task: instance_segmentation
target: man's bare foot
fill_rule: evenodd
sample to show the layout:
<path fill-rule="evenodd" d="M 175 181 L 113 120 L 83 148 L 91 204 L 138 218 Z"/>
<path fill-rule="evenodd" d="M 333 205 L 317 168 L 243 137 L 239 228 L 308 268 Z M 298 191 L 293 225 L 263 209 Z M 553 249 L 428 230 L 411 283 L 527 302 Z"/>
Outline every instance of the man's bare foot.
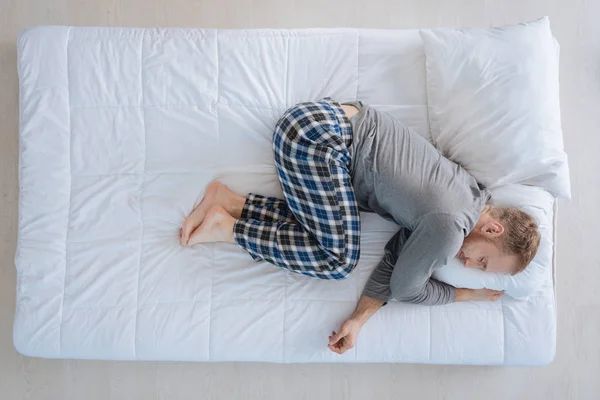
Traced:
<path fill-rule="evenodd" d="M 229 214 L 221 205 L 216 205 L 208 211 L 202 223 L 191 235 L 188 242 L 188 246 L 192 246 L 199 243 L 216 242 L 227 242 L 234 243 L 233 232 L 233 227 L 236 219 Z"/>
<path fill-rule="evenodd" d="M 222 206 L 226 212 L 235 218 L 240 218 L 243 207 L 245 202 L 245 198 L 234 193 L 226 185 L 216 181 L 208 185 L 203 199 L 200 203 L 190 214 L 185 220 L 182 226 L 180 234 L 180 241 L 183 246 L 187 246 L 191 235 L 194 230 L 200 226 L 208 212 L 213 206 L 218 205 Z"/>

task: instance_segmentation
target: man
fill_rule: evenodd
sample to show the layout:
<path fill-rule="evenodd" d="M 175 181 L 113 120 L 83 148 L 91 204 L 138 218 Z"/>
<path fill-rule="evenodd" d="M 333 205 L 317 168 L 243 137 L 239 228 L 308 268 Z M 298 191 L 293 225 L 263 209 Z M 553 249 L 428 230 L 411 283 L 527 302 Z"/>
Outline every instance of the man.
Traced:
<path fill-rule="evenodd" d="M 457 257 L 468 267 L 511 274 L 519 273 L 530 263 L 539 245 L 540 235 L 532 218 L 518 209 L 489 206 L 490 193 L 461 167 L 446 158 L 426 140 L 389 115 L 357 102 L 341 105 L 327 98 L 317 102 L 302 103 L 287 111 L 276 125 L 273 142 L 275 162 L 286 201 L 249 193 L 244 199 L 216 181 L 208 187 L 203 200 L 184 222 L 181 231 L 181 242 L 185 247 L 204 242 L 222 241 L 236 243 L 248 251 L 255 260 L 263 260 L 292 271 L 324 279 L 342 279 L 352 272 L 359 259 L 360 225 L 359 210 L 374 212 L 399 224 L 402 228 L 386 245 L 384 257 L 369 279 L 354 313 L 329 338 L 329 349 L 340 354 L 353 347 L 360 330 L 369 317 L 390 299 L 430 305 L 469 300 L 496 300 L 503 292 L 455 288 L 431 278 L 434 269 L 447 263 L 450 258 Z"/>

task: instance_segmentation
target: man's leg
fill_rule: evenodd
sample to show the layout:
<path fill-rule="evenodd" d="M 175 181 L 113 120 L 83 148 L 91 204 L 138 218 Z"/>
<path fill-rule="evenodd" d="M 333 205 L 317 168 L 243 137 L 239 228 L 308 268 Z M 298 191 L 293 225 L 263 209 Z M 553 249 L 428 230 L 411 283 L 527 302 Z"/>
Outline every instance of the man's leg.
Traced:
<path fill-rule="evenodd" d="M 182 245 L 190 245 L 188 242 L 193 233 L 202 223 L 211 208 L 218 205 L 223 207 L 225 211 L 235 218 L 253 219 L 274 222 L 280 221 L 285 222 L 296 222 L 293 214 L 289 209 L 285 201 L 274 197 L 268 197 L 251 193 L 245 197 L 238 195 L 232 191 L 225 185 L 217 181 L 208 185 L 202 201 L 190 214 L 185 220 L 182 226 L 180 238 Z"/>
<path fill-rule="evenodd" d="M 252 193 L 249 193 L 246 198 L 245 203 L 240 218 L 271 222 L 280 222 L 297 223 L 296 219 L 284 200 L 273 197 L 268 197 Z"/>
<path fill-rule="evenodd" d="M 235 243 L 233 232 L 234 226 L 236 219 L 228 213 L 224 207 L 216 204 L 207 211 L 203 220 L 199 227 L 194 230 L 191 234 L 189 240 L 186 244 L 188 246 L 192 246 L 199 243 L 216 242 L 224 242 Z"/>
<path fill-rule="evenodd" d="M 180 233 L 180 241 L 183 246 L 187 246 L 191 235 L 203 222 L 209 210 L 213 207 L 218 205 L 223 207 L 229 214 L 236 218 L 240 218 L 245 201 L 245 198 L 236 194 L 220 182 L 215 181 L 208 185 L 203 198 L 199 205 L 196 207 L 184 221 Z"/>
<path fill-rule="evenodd" d="M 237 243 L 249 252 L 253 259 L 260 261 L 264 260 L 291 271 L 323 279 L 343 279 L 352 271 L 358 260 L 358 251 L 351 251 L 345 246 L 337 251 L 331 248 L 333 241 L 329 240 L 322 241 L 331 247 L 326 249 L 304 226 L 299 223 L 263 221 L 252 219 L 236 219 L 232 216 L 220 205 L 215 205 L 208 211 L 202 223 L 191 235 L 188 245 L 209 242 L 222 242 Z M 357 250 L 359 238 L 356 236 Z"/>
<path fill-rule="evenodd" d="M 358 262 L 359 254 L 360 225 L 358 208 L 351 183 L 351 177 L 349 172 L 350 156 L 347 146 L 351 132 L 350 125 L 341 108 L 327 101 L 296 106 L 279 121 L 274 134 L 274 150 L 277 169 L 287 204 L 298 222 L 275 223 L 248 219 L 237 219 L 234 225 L 234 240 L 256 259 L 263 259 L 281 267 L 300 273 L 324 279 L 341 279 L 348 275 Z"/>
<path fill-rule="evenodd" d="M 351 137 L 351 127 L 340 106 L 328 101 L 299 105 L 284 115 L 277 125 L 274 136 L 275 159 L 279 176 L 287 203 L 298 222 L 269 222 L 250 219 L 234 219 L 219 205 L 209 211 L 203 224 L 198 228 L 190 242 L 235 241 L 256 259 L 263 259 L 288 270 L 324 279 L 341 279 L 347 276 L 357 264 L 359 256 L 360 228 L 359 214 L 349 172 L 350 156 L 347 146 Z"/>

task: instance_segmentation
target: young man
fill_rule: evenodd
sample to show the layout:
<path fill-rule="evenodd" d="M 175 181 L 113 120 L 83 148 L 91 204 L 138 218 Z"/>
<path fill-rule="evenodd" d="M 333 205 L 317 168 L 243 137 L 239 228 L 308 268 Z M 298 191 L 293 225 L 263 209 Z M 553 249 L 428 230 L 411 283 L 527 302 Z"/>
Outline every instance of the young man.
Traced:
<path fill-rule="evenodd" d="M 287 111 L 276 125 L 273 142 L 276 166 L 286 201 L 249 193 L 244 199 L 216 181 L 209 186 L 201 203 L 186 219 L 181 230 L 181 244 L 187 246 L 204 242 L 225 241 L 239 244 L 256 260 L 263 260 L 292 271 L 324 279 L 342 279 L 352 272 L 359 259 L 360 225 L 359 210 L 374 212 L 399 224 L 402 228 L 386 245 L 384 258 L 369 278 L 355 311 L 329 339 L 329 349 L 340 354 L 353 347 L 360 330 L 369 317 L 391 298 L 407 302 L 435 305 L 467 300 L 496 300 L 503 293 L 486 289 L 476 290 L 456 288 L 431 278 L 434 269 L 446 264 L 450 258 L 457 257 L 468 267 L 511 274 L 518 273 L 530 263 L 539 245 L 540 235 L 532 218 L 518 209 L 488 206 L 489 192 L 461 167 L 446 158 L 426 140 L 389 115 L 357 102 L 341 105 L 327 98 L 320 101 L 300 104 Z"/>

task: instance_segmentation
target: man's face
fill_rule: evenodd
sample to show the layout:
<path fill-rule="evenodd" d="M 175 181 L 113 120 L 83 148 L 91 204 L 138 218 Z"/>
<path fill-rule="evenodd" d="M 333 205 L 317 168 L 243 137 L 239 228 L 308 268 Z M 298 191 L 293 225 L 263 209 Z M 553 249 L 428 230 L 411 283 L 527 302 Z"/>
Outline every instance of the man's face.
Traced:
<path fill-rule="evenodd" d="M 486 271 L 511 274 L 518 269 L 518 259 L 515 255 L 503 254 L 493 241 L 487 240 L 482 236 L 473 232 L 466 237 L 460 250 L 456 257 L 468 268 L 474 268 Z"/>

